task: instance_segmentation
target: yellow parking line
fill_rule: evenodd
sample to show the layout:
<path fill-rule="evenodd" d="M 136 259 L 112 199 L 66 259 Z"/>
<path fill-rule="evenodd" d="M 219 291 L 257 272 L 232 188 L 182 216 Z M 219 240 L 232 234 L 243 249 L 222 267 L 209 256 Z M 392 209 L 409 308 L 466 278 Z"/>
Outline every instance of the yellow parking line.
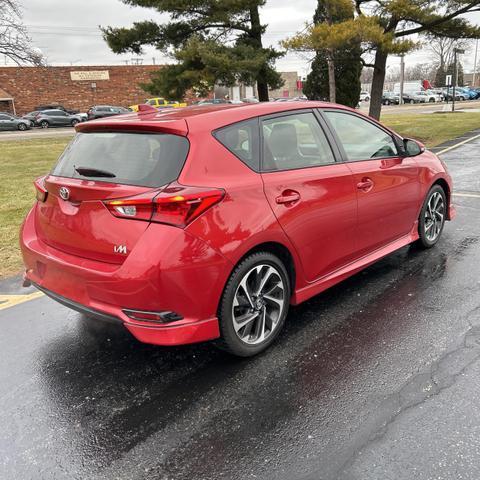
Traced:
<path fill-rule="evenodd" d="M 438 155 L 444 154 L 445 153 L 449 151 L 467 143 L 480 137 L 480 133 L 479 135 L 474 136 L 467 139 L 449 147 L 442 150 L 436 153 Z"/>
<path fill-rule="evenodd" d="M 480 194 L 474 193 L 455 193 L 454 191 L 453 196 L 459 197 L 476 198 L 480 198 Z"/>
<path fill-rule="evenodd" d="M 25 302 L 38 298 L 44 295 L 42 292 L 35 292 L 25 295 L 0 295 L 0 310 L 6 309 Z"/>

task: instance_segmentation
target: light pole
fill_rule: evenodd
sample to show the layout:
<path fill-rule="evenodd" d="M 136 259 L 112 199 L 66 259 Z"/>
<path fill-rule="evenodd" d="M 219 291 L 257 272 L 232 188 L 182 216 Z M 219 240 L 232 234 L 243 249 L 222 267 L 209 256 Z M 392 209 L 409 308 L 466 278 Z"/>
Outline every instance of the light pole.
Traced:
<path fill-rule="evenodd" d="M 456 111 L 455 110 L 455 102 L 457 79 L 458 74 L 457 61 L 457 54 L 464 54 L 466 50 L 455 48 L 454 49 L 454 62 L 453 83 L 453 91 L 452 108 L 452 112 Z"/>
<path fill-rule="evenodd" d="M 472 81 L 472 87 L 475 88 L 476 78 L 477 57 L 478 49 L 478 40 L 477 38 L 476 43 L 475 53 L 474 60 L 473 76 Z"/>
<path fill-rule="evenodd" d="M 400 57 L 401 61 L 400 66 L 400 92 L 399 105 L 401 105 L 405 102 L 403 101 L 404 87 L 404 83 L 405 65 L 404 54 L 401 54 Z"/>

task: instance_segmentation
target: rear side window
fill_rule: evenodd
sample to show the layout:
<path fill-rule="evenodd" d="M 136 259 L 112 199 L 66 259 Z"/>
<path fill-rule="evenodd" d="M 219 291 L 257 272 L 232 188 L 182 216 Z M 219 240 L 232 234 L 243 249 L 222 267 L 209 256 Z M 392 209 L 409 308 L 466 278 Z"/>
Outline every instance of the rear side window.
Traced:
<path fill-rule="evenodd" d="M 256 119 L 240 122 L 220 129 L 214 132 L 214 137 L 224 146 L 244 163 L 255 171 L 259 171 L 260 167 L 259 142 L 258 123 L 257 118 Z"/>
<path fill-rule="evenodd" d="M 160 187 L 177 179 L 182 169 L 188 154 L 189 146 L 188 140 L 184 137 L 168 134 L 158 134 L 93 132 L 77 134 L 61 156 L 51 174 L 62 177 L 88 179 L 130 185 L 152 187 Z M 116 176 L 111 178 L 80 175 L 75 169 L 80 167 L 102 170 Z"/>

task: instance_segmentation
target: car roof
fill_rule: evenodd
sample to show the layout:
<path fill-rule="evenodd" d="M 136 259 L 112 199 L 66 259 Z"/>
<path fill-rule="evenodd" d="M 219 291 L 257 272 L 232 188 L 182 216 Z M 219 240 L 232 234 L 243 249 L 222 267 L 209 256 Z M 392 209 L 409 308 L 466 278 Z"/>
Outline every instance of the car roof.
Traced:
<path fill-rule="evenodd" d="M 218 104 L 196 105 L 177 109 L 141 111 L 109 118 L 90 121 L 77 125 L 77 130 L 82 132 L 104 130 L 137 130 L 144 131 L 160 130 L 182 135 L 187 135 L 190 129 L 199 130 L 214 130 L 223 126 L 261 116 L 304 109 L 333 107 L 350 111 L 354 111 L 348 107 L 327 102 L 307 101 L 297 101 L 293 102 L 264 102 L 253 104 Z"/>

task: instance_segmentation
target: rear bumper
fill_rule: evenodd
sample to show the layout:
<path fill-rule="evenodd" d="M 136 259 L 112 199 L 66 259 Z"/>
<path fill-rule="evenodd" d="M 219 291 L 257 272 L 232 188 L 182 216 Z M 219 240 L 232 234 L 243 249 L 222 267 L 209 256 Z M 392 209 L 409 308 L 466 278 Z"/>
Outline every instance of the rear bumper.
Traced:
<path fill-rule="evenodd" d="M 176 345 L 201 342 L 218 338 L 220 334 L 216 313 L 220 297 L 232 266 L 228 260 L 203 242 L 180 229 L 158 225 L 150 226 L 122 265 L 115 265 L 74 256 L 51 247 L 41 241 L 35 233 L 35 206 L 27 217 L 21 231 L 20 242 L 26 270 L 25 276 L 40 290 L 69 308 L 105 320 L 120 322 L 141 342 L 159 345 Z M 168 323 L 156 323 L 133 320 L 124 313 L 124 309 L 158 312 L 167 310 L 180 314 L 184 319 Z"/>

